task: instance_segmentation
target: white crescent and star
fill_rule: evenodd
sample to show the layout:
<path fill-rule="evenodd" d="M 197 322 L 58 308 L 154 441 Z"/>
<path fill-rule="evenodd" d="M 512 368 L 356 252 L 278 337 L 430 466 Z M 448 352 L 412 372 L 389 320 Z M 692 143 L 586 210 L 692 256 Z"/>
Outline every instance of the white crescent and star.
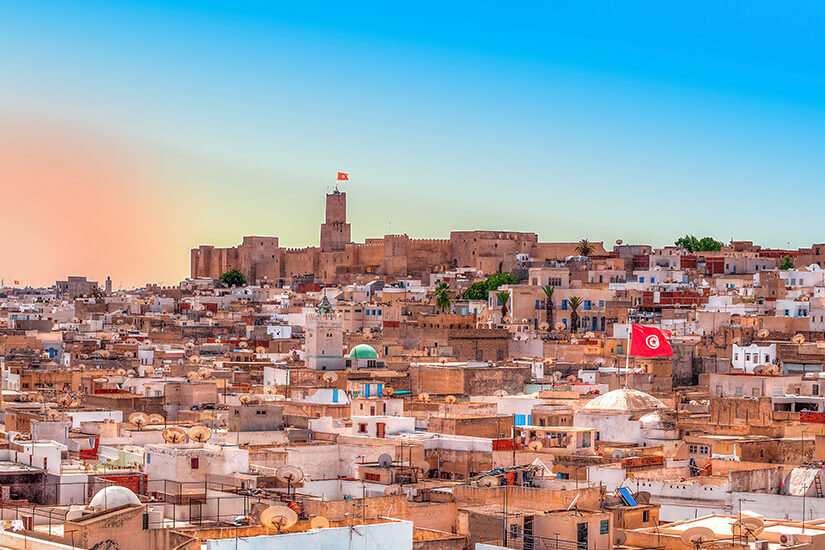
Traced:
<path fill-rule="evenodd" d="M 660 343 L 659 339 L 657 335 L 648 335 L 645 340 L 647 347 L 651 348 L 652 349 L 656 349 L 659 347 Z"/>

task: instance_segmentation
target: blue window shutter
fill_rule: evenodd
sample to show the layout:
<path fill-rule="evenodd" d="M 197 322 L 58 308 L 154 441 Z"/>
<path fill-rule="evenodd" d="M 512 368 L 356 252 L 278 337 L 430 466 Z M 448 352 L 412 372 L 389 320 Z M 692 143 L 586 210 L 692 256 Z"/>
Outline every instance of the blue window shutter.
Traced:
<path fill-rule="evenodd" d="M 365 388 L 364 396 L 366 397 L 370 397 L 370 384 L 365 384 L 364 388 Z"/>
<path fill-rule="evenodd" d="M 337 389 L 333 389 L 333 403 L 338 403 L 338 391 Z"/>
<path fill-rule="evenodd" d="M 524 426 L 526 421 L 526 416 L 517 414 L 515 416 L 515 425 L 520 426 Z"/>

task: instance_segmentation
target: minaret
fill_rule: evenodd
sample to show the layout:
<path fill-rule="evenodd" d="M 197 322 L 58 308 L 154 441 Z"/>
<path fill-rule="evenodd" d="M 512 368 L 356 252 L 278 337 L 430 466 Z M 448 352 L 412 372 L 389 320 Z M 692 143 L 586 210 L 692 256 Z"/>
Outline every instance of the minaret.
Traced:
<path fill-rule="evenodd" d="M 105 282 L 105 295 L 110 296 L 111 296 L 112 292 L 112 281 L 110 276 L 107 276 L 107 278 Z"/>
<path fill-rule="evenodd" d="M 326 213 L 325 222 L 321 226 L 320 244 L 322 252 L 343 251 L 351 241 L 351 228 L 350 224 L 346 222 L 346 193 L 338 191 L 337 187 L 334 191 L 326 195 Z"/>

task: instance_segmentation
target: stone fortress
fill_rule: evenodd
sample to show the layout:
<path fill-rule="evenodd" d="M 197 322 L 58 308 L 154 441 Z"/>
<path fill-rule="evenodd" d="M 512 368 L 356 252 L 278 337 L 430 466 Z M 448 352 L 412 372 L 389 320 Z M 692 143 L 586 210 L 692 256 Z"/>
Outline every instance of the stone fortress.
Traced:
<path fill-rule="evenodd" d="M 484 273 L 508 271 L 516 265 L 516 254 L 526 254 L 533 262 L 563 258 L 575 254 L 576 243 L 540 243 L 536 233 L 505 231 L 451 231 L 449 239 L 413 239 L 406 235 L 386 235 L 381 238 L 368 238 L 363 244 L 351 241 L 351 227 L 346 218 L 346 193 L 336 190 L 326 195 L 326 214 L 320 230 L 320 247 L 286 248 L 279 246 L 279 237 L 263 236 L 244 236 L 241 245 L 224 249 L 205 244 L 191 250 L 191 277 L 216 277 L 232 269 L 240 271 L 249 283 L 276 283 L 290 280 L 295 276 L 312 274 L 323 283 L 330 284 L 349 282 L 356 275 L 369 274 L 392 277 L 419 276 L 425 273 L 460 267 L 472 267 Z M 594 244 L 594 254 L 604 254 L 603 242 Z"/>

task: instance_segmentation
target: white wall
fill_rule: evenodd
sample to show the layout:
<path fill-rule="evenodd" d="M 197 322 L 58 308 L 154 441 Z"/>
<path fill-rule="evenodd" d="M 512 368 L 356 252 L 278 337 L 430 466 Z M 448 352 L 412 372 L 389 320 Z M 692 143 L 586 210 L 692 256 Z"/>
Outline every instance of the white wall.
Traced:
<path fill-rule="evenodd" d="M 333 550 L 349 550 L 365 548 L 383 548 L 397 550 L 412 550 L 413 523 L 408 521 L 391 521 L 393 522 L 313 530 L 299 533 L 288 533 L 276 535 L 249 537 L 241 537 L 239 546 L 245 550 L 292 550 L 297 548 Z M 206 550 L 235 550 L 237 540 L 231 539 L 210 540 L 206 541 Z"/>

